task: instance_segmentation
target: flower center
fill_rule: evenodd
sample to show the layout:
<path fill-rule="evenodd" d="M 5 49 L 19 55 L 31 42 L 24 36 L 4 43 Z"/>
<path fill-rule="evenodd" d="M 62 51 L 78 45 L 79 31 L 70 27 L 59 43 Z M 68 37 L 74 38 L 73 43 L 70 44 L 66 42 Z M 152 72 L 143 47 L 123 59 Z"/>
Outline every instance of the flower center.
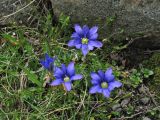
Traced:
<path fill-rule="evenodd" d="M 102 88 L 108 88 L 108 83 L 106 82 L 102 82 L 101 85 Z"/>
<path fill-rule="evenodd" d="M 88 41 L 90 41 L 86 38 L 82 38 L 82 44 L 88 44 Z"/>
<path fill-rule="evenodd" d="M 70 78 L 69 77 L 65 77 L 64 80 L 64 82 L 69 82 Z"/>

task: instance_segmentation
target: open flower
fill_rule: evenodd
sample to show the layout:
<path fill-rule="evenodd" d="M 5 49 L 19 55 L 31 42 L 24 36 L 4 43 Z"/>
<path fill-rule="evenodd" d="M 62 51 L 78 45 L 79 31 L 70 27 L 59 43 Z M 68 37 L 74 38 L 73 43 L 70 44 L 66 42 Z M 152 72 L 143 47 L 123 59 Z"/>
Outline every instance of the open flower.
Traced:
<path fill-rule="evenodd" d="M 46 52 L 45 57 L 45 59 L 44 60 L 40 60 L 41 65 L 46 69 L 50 71 L 53 71 L 54 67 L 54 64 L 55 58 L 51 58 Z"/>
<path fill-rule="evenodd" d="M 89 93 L 93 94 L 96 93 L 101 93 L 106 97 L 108 98 L 110 96 L 110 92 L 113 90 L 115 89 L 113 88 L 119 87 L 123 84 L 122 83 L 118 81 L 116 81 L 114 75 L 112 73 L 112 68 L 110 68 L 104 73 L 104 72 L 100 70 L 99 69 L 98 74 L 93 72 L 94 73 L 91 73 L 92 80 L 91 81 L 93 85 L 90 89 Z"/>
<path fill-rule="evenodd" d="M 75 32 L 73 33 L 71 37 L 73 39 L 68 42 L 68 46 L 71 47 L 75 46 L 78 49 L 82 49 L 82 52 L 85 57 L 89 51 L 94 49 L 94 47 L 100 48 L 101 46 L 102 48 L 102 44 L 101 42 L 97 40 L 98 36 L 97 32 L 98 28 L 99 27 L 94 26 L 96 27 L 92 27 L 90 30 L 89 27 L 86 25 L 85 25 L 81 28 L 80 26 L 76 24 L 74 27 L 75 28 Z"/>
<path fill-rule="evenodd" d="M 73 81 L 77 80 L 82 79 L 83 76 L 79 74 L 75 74 L 75 71 L 74 64 L 72 61 L 67 67 L 63 64 L 62 63 L 61 68 L 57 67 L 55 69 L 54 75 L 56 79 L 52 82 L 51 83 L 50 85 L 52 86 L 56 86 L 62 84 L 63 84 L 66 90 L 69 91 L 71 90 L 72 86 L 72 81 Z"/>

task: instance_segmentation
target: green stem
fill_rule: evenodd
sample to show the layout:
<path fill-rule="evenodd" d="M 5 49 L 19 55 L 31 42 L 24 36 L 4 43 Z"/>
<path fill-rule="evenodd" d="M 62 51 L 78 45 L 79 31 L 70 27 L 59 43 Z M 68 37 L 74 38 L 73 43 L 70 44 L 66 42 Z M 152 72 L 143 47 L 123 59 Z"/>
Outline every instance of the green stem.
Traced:
<path fill-rule="evenodd" d="M 83 63 L 87 62 L 86 61 L 86 56 L 83 56 L 82 59 Z"/>

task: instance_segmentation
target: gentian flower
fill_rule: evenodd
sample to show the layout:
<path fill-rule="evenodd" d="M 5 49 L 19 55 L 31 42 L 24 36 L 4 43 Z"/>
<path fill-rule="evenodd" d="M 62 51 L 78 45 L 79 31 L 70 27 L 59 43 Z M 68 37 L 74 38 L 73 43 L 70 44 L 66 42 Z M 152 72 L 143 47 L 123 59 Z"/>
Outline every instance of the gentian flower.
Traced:
<path fill-rule="evenodd" d="M 91 82 L 93 85 L 90 89 L 89 93 L 93 94 L 96 93 L 101 93 L 106 97 L 108 98 L 110 96 L 110 92 L 116 88 L 117 86 L 117 88 L 121 86 L 123 84 L 120 82 L 115 80 L 115 78 L 113 74 L 112 73 L 112 68 L 109 68 L 104 74 L 104 72 L 100 70 L 99 69 L 98 74 L 93 72 L 94 73 L 91 73 L 92 80 L 91 81 Z"/>
<path fill-rule="evenodd" d="M 45 59 L 44 60 L 40 60 L 41 65 L 46 69 L 50 71 L 53 71 L 54 67 L 54 64 L 55 58 L 51 58 L 46 52 L 45 57 Z"/>
<path fill-rule="evenodd" d="M 67 67 L 63 64 L 62 63 L 61 68 L 57 67 L 55 69 L 54 75 L 56 79 L 52 82 L 51 83 L 50 85 L 52 86 L 56 86 L 62 84 L 63 84 L 66 90 L 69 91 L 71 90 L 72 86 L 72 82 L 76 80 L 82 79 L 83 76 L 80 74 L 75 74 L 75 71 L 74 64 L 72 61 Z"/>
<path fill-rule="evenodd" d="M 89 27 L 86 25 L 85 25 L 81 28 L 77 23 L 74 27 L 75 31 L 72 35 L 71 38 L 73 39 L 69 41 L 68 44 L 69 47 L 73 47 L 74 46 L 78 49 L 82 49 L 82 52 L 85 57 L 89 51 L 94 49 L 94 47 L 100 48 L 101 46 L 102 48 L 102 44 L 101 42 L 97 40 L 98 36 L 97 30 L 98 32 L 98 28 L 97 26 L 93 27 L 90 30 Z"/>

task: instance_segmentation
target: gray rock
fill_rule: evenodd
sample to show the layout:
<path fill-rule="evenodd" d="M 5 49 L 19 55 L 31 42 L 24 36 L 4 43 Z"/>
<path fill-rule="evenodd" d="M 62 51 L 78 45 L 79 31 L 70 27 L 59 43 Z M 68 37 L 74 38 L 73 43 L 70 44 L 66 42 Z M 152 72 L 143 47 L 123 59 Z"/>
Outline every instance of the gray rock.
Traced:
<path fill-rule="evenodd" d="M 32 2 L 33 1 L 27 0 L 0 0 L 0 25 L 6 25 L 15 23 L 19 23 L 20 24 L 25 23 L 29 24 L 33 17 L 32 13 L 34 12 L 35 8 L 35 7 Z M 27 6 L 29 7 L 26 7 Z"/>
<path fill-rule="evenodd" d="M 121 105 L 122 107 L 126 107 L 130 101 L 130 99 L 124 99 L 123 101 L 122 99 Z"/>
<path fill-rule="evenodd" d="M 147 92 L 146 88 L 142 85 L 138 90 L 141 94 L 146 94 Z"/>
<path fill-rule="evenodd" d="M 114 111 L 118 112 L 121 112 L 122 110 L 122 108 L 119 108 Z"/>
<path fill-rule="evenodd" d="M 122 106 L 120 104 L 116 104 L 112 106 L 112 110 L 115 111 Z"/>
<path fill-rule="evenodd" d="M 94 25 L 98 25 L 100 29 L 99 34 L 100 32 L 100 37 L 104 38 L 105 37 L 111 35 L 118 38 L 120 36 L 116 34 L 124 30 L 124 34 L 127 35 L 134 35 L 137 33 L 141 33 L 146 34 L 146 32 L 150 31 L 154 32 L 155 31 L 160 31 L 160 0 L 51 0 L 53 8 L 53 12 L 57 18 L 61 13 L 63 13 L 71 17 L 72 24 L 73 23 L 80 23 L 81 25 L 86 24 L 90 25 L 90 26 Z M 111 30 L 110 27 L 107 23 L 110 18 L 113 23 Z"/>
<path fill-rule="evenodd" d="M 147 104 L 149 103 L 150 99 L 151 98 L 145 97 L 139 100 L 141 101 L 141 102 L 146 105 Z"/>
<path fill-rule="evenodd" d="M 151 120 L 151 119 L 147 117 L 143 117 L 143 120 Z"/>

